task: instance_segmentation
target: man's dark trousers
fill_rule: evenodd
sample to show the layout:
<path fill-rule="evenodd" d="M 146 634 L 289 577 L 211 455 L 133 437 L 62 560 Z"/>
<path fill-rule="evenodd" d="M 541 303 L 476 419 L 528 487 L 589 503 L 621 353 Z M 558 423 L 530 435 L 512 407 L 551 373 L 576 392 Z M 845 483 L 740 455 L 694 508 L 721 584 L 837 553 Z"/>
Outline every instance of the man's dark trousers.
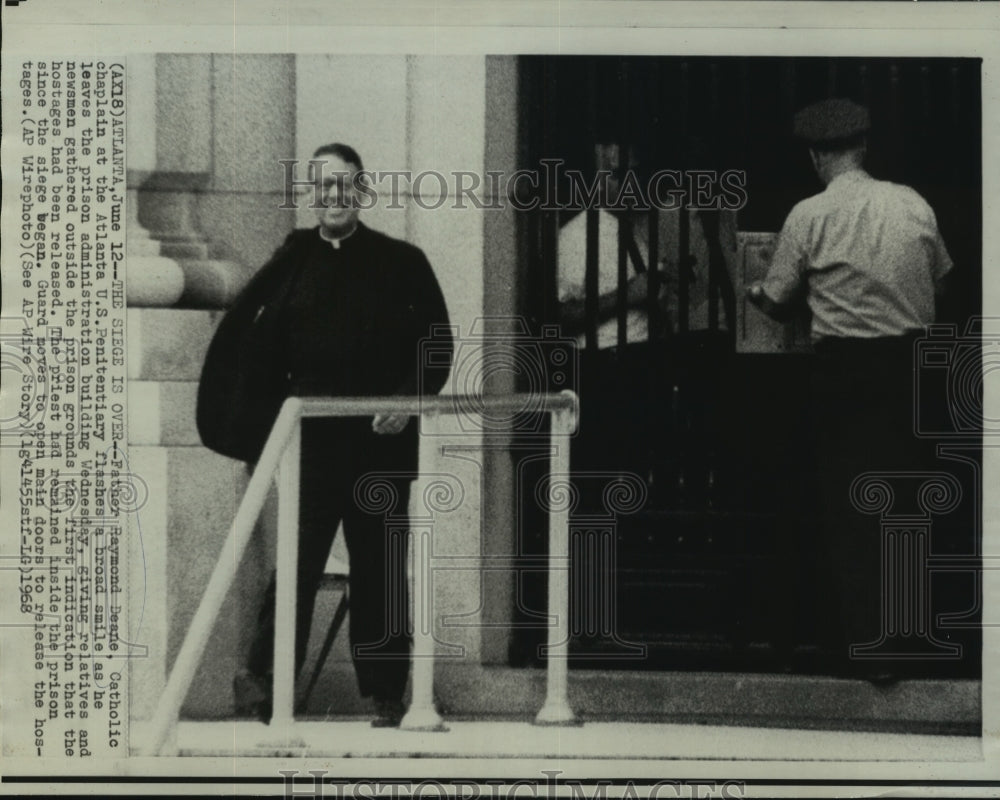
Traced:
<path fill-rule="evenodd" d="M 863 675 L 885 672 L 900 673 L 907 662 L 892 657 L 855 659 L 850 657 L 850 646 L 877 643 L 883 634 L 881 614 L 885 588 L 882 559 L 882 531 L 879 517 L 856 508 L 851 498 L 851 483 L 865 472 L 922 471 L 934 465 L 933 445 L 914 435 L 914 344 L 920 333 L 902 336 L 865 339 L 829 339 L 818 342 L 812 382 L 812 405 L 815 416 L 820 508 L 819 545 L 830 603 L 826 625 L 838 672 Z"/>
<path fill-rule="evenodd" d="M 361 695 L 401 701 L 408 676 L 410 646 L 406 562 L 410 476 L 385 476 L 366 498 L 356 496 L 357 481 L 380 472 L 377 466 L 380 441 L 374 440 L 369 419 L 327 419 L 305 421 L 302 441 L 296 647 L 296 673 L 302 670 L 315 599 L 338 525 L 342 520 L 350 562 L 350 645 Z M 275 580 L 273 575 L 266 593 L 248 663 L 251 672 L 263 677 L 272 671 L 275 621 Z M 395 502 L 381 502 L 391 496 Z"/>

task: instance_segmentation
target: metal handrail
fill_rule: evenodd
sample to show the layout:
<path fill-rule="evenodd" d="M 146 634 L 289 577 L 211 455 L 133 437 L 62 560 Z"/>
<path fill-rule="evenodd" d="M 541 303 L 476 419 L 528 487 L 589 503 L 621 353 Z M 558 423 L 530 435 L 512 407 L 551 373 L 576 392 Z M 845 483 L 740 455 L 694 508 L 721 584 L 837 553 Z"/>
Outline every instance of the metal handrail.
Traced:
<path fill-rule="evenodd" d="M 153 717 L 147 748 L 150 754 L 160 754 L 173 728 L 219 613 L 249 541 L 275 472 L 279 472 L 277 587 L 290 586 L 289 591 L 276 591 L 276 634 L 292 640 L 275 649 L 273 727 L 286 726 L 293 721 L 295 609 L 296 598 L 301 420 L 305 417 L 372 416 L 385 413 L 422 416 L 492 413 L 516 414 L 526 410 L 553 415 L 550 451 L 552 474 L 569 474 L 569 437 L 575 428 L 578 414 L 578 397 L 569 390 L 556 394 L 519 394 L 489 397 L 459 395 L 371 397 L 293 397 L 286 399 L 274 424 L 238 508 L 218 560 L 189 627 Z M 569 509 L 560 506 L 549 510 L 550 567 L 548 609 L 555 622 L 549 627 L 546 700 L 535 720 L 541 724 L 572 724 L 575 718 L 568 702 L 568 656 L 569 572 L 550 568 L 556 562 L 566 563 L 569 553 Z M 414 631 L 413 700 L 401 726 L 418 729 L 438 728 L 442 725 L 433 703 L 433 637 L 427 624 L 417 624 Z M 420 570 L 415 570 L 413 593 L 421 597 Z"/>

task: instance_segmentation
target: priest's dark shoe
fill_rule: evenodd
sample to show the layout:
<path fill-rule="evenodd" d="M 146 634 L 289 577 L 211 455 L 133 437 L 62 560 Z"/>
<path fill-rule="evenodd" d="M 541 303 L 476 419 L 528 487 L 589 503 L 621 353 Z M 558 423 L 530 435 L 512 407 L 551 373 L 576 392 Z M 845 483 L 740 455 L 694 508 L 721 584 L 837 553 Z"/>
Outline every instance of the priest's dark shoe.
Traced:
<path fill-rule="evenodd" d="M 401 700 L 393 698 L 379 697 L 375 697 L 374 701 L 375 703 L 376 715 L 371 723 L 372 727 L 379 728 L 398 727 L 405 713 L 405 708 Z"/>

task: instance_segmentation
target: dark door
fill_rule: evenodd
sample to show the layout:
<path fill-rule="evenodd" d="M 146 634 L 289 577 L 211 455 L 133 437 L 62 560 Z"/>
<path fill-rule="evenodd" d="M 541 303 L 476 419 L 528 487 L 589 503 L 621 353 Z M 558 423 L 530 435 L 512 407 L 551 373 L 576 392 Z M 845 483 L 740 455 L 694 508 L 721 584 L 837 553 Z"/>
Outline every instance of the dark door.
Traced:
<path fill-rule="evenodd" d="M 522 167 L 538 172 L 540 206 L 521 214 L 522 310 L 535 327 L 560 323 L 560 242 L 573 219 L 585 215 L 586 324 L 580 333 L 582 426 L 573 451 L 573 470 L 592 473 L 576 480 L 581 496 L 574 522 L 574 663 L 621 668 L 793 669 L 823 671 L 823 657 L 816 650 L 818 618 L 813 543 L 816 509 L 809 478 L 813 421 L 804 400 L 810 356 L 802 353 L 740 353 L 732 282 L 719 253 L 719 212 L 683 208 L 666 227 L 662 212 L 640 208 L 616 214 L 621 291 L 640 261 L 646 268 L 666 260 L 675 269 L 673 318 L 656 322 L 651 310 L 644 342 L 628 342 L 623 303 L 611 320 L 618 339 L 612 347 L 599 347 L 594 247 L 599 248 L 598 209 L 573 207 L 569 172 L 591 177 L 599 167 L 633 174 L 641 188 L 661 169 L 681 173 L 685 205 L 697 205 L 691 175 L 739 171 L 745 193 L 735 218 L 739 231 L 777 231 L 794 203 L 821 190 L 805 150 L 791 138 L 793 111 L 828 96 L 849 96 L 871 108 L 868 169 L 874 176 L 913 186 L 931 203 L 954 261 L 959 284 L 943 319 L 963 326 L 981 310 L 981 164 L 980 61 L 971 59 L 573 57 L 523 57 L 520 66 Z M 543 633 L 537 622 L 544 607 L 544 574 L 528 574 L 520 582 L 512 659 L 520 663 L 534 663 Z M 942 610 L 959 613 L 978 606 L 978 586 L 972 574 L 937 578 Z M 954 518 L 943 551 L 976 553 L 979 509 L 966 502 Z M 607 515 L 606 490 L 615 481 L 641 480 L 644 499 L 640 511 Z M 524 547 L 545 552 L 544 519 L 530 504 L 522 510 Z M 970 674 L 979 668 L 974 625 L 941 633 L 966 644 L 966 659 L 947 668 Z M 520 497 L 530 498 L 545 461 L 520 471 Z M 690 300 L 701 289 L 709 307 L 696 323 Z M 977 481 L 967 464 L 962 480 Z"/>

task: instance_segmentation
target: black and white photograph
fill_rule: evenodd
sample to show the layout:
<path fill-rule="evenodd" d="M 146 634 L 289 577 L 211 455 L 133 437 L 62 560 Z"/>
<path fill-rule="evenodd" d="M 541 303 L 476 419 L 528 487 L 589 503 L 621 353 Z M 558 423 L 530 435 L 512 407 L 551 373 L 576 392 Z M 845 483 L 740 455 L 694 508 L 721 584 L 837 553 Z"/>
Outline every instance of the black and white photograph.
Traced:
<path fill-rule="evenodd" d="M 995 449 L 998 314 L 990 261 L 997 257 L 997 19 L 975 3 L 946 16 L 924 4 L 832 3 L 761 3 L 629 3 L 533 4 L 491 16 L 457 5 L 325 11 L 312 3 L 226 3 L 227 9 L 127 15 L 44 19 L 42 0 L 4 7 L 3 176 L 2 616 L 2 792 L 192 790 L 300 796 L 610 797 L 897 796 L 908 793 L 997 797 Z"/>

